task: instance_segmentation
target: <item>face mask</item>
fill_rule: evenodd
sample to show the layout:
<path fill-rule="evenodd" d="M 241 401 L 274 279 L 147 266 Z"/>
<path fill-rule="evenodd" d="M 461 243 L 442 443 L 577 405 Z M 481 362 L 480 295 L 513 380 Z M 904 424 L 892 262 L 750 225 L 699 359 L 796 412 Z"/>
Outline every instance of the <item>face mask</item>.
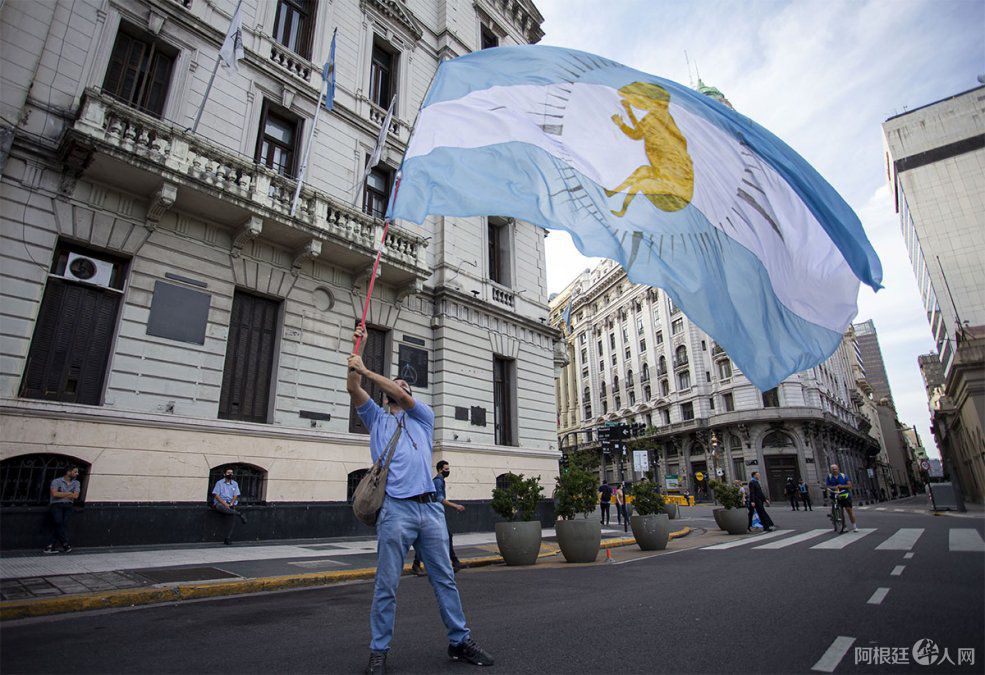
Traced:
<path fill-rule="evenodd" d="M 227 481 L 231 481 L 233 477 L 234 476 L 228 475 L 224 477 Z"/>
<path fill-rule="evenodd" d="M 442 471 L 442 476 L 446 478 L 450 475 L 450 470 L 446 469 Z"/>

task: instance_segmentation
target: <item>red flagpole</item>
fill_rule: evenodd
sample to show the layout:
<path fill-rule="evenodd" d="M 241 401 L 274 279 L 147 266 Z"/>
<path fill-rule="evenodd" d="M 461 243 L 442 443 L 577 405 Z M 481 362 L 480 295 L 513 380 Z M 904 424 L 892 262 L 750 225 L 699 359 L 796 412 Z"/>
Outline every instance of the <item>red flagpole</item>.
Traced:
<path fill-rule="evenodd" d="M 375 259 L 371 276 L 368 285 L 368 289 L 364 303 L 360 326 L 364 331 L 372 293 L 384 246 L 390 223 L 390 218 L 384 219 L 384 226 L 381 239 Z M 390 201 L 390 205 L 396 197 L 400 184 L 400 174 L 398 173 Z M 357 337 L 352 354 L 358 354 L 363 337 Z"/>

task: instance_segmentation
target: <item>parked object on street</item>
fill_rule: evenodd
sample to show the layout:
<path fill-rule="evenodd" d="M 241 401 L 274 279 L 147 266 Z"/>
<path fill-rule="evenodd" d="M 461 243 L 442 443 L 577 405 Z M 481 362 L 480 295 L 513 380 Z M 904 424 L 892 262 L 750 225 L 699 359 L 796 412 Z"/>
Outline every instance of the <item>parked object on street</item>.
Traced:
<path fill-rule="evenodd" d="M 79 470 L 76 466 L 70 466 L 62 477 L 56 478 L 50 484 L 49 512 L 52 526 L 51 537 L 48 544 L 42 552 L 46 554 L 56 554 L 60 551 L 66 553 L 72 550 L 68 540 L 68 524 L 76 501 L 80 494 L 80 484 L 78 480 Z"/>
<path fill-rule="evenodd" d="M 665 501 L 662 510 L 668 517 L 671 521 L 672 520 L 679 518 L 680 511 L 679 510 L 680 507 L 679 504 L 675 502 Z"/>
<path fill-rule="evenodd" d="M 747 532 L 749 528 L 746 513 L 743 508 L 743 501 L 742 496 L 738 488 L 731 484 L 723 481 L 710 481 L 709 485 L 713 491 L 716 500 L 723 508 L 713 510 L 713 515 L 720 529 L 726 530 L 731 534 L 741 534 Z"/>
<path fill-rule="evenodd" d="M 566 561 L 570 563 L 582 563 L 595 562 L 600 549 L 601 537 L 601 523 L 589 518 L 596 508 L 596 485 L 594 476 L 579 466 L 570 466 L 558 476 L 554 496 L 557 502 L 556 510 L 557 516 L 556 531 L 559 545 Z M 583 519 L 575 519 L 578 514 L 582 515 Z"/>
<path fill-rule="evenodd" d="M 634 502 L 635 512 L 631 517 L 631 523 L 633 534 L 640 549 L 645 551 L 662 550 L 666 548 L 670 533 L 669 516 L 663 512 L 664 505 L 664 499 L 657 489 L 655 484 L 649 481 L 642 481 L 634 485 Z"/>
<path fill-rule="evenodd" d="M 523 474 L 517 475 L 511 472 L 506 475 L 506 487 L 493 489 L 491 507 L 505 522 L 495 523 L 496 540 L 500 553 L 507 565 L 532 565 L 536 563 L 540 550 L 542 537 L 541 522 L 535 519 L 536 508 L 543 490 L 538 477 L 524 478 Z"/>

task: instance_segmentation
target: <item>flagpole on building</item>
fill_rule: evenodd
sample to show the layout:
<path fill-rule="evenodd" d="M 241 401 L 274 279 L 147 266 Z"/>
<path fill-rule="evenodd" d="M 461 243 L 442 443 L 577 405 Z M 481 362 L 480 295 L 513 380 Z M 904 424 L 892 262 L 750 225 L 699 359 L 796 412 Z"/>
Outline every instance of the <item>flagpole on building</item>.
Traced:
<path fill-rule="evenodd" d="M 319 118 L 320 112 L 328 87 L 328 82 L 324 82 L 319 97 L 314 118 L 303 157 L 301 167 L 297 179 L 297 183 L 291 206 L 290 217 L 294 217 L 297 207 L 301 190 L 305 176 L 311 150 L 313 144 L 315 131 Z"/>
<path fill-rule="evenodd" d="M 188 128 L 192 133 L 196 132 L 201 119 L 218 71 L 220 65 L 223 59 L 221 52 L 217 54 L 216 61 L 203 97 L 203 99 L 192 126 Z M 236 7 L 232 15 L 230 26 L 230 33 L 232 31 L 243 0 L 238 0 Z M 223 43 L 224 46 L 229 37 L 228 33 Z M 235 64 L 236 57 L 234 48 L 233 59 Z"/>

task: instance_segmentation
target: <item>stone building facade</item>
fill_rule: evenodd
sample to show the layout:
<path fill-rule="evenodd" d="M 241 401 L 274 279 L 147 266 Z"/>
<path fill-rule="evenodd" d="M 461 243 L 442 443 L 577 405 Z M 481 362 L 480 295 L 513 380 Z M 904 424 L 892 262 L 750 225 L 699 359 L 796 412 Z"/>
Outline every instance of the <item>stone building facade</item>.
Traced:
<path fill-rule="evenodd" d="M 764 484 L 774 499 L 781 499 L 786 477 L 805 480 L 820 500 L 818 484 L 826 476 L 828 464 L 836 462 L 854 478 L 858 501 L 877 499 L 886 458 L 878 436 L 870 435 L 875 419 L 859 351 L 851 329 L 833 356 L 816 368 L 796 374 L 768 392 L 760 392 L 740 372 L 725 352 L 705 333 L 691 322 L 661 290 L 632 284 L 618 264 L 606 260 L 593 269 L 584 271 L 551 301 L 551 323 L 565 330 L 569 363 L 560 374 L 557 385 L 559 445 L 564 453 L 578 449 L 599 450 L 596 428 L 610 422 L 643 423 L 647 432 L 634 445 L 647 450 L 659 482 L 706 497 L 708 477 L 747 480 L 754 470 L 761 471 Z M 640 480 L 629 456 L 623 463 L 618 456 L 600 468 L 602 481 Z M 570 305 L 570 327 L 564 325 L 563 315 Z"/>
<path fill-rule="evenodd" d="M 186 541 L 208 536 L 200 522 L 212 480 L 231 464 L 256 514 L 243 536 L 319 536 L 356 530 L 345 500 L 369 463 L 366 432 L 349 407 L 344 365 L 383 231 L 381 216 L 418 109 L 440 60 L 485 47 L 539 41 L 542 17 L 529 0 L 242 0 L 244 57 L 235 71 L 220 67 L 197 130 L 191 130 L 236 4 L 234 0 L 51 0 L 2 4 L 2 79 L 2 362 L 0 386 L 5 547 L 21 544 L 8 525 L 34 522 L 52 473 L 69 461 L 82 466 L 85 514 L 78 524 L 91 543 L 142 543 L 153 538 Z M 413 381 L 415 396 L 436 409 L 435 456 L 456 466 L 450 497 L 487 501 L 498 476 L 509 470 L 553 477 L 557 470 L 553 376 L 555 331 L 548 326 L 543 229 L 512 220 L 435 218 L 422 227 L 398 222 L 389 228 L 369 313 L 368 365 L 381 372 Z M 321 111 L 296 214 L 291 204 L 334 30 L 338 29 L 334 110 Z M 396 107 L 381 163 L 361 185 L 359 181 L 392 97 Z M 147 530 L 156 509 L 167 509 L 169 527 Z"/>
<path fill-rule="evenodd" d="M 917 284 L 922 296 L 941 365 L 942 393 L 931 397 L 932 430 L 949 477 L 963 490 L 965 498 L 982 504 L 985 499 L 985 321 L 985 230 L 982 215 L 985 211 L 985 86 L 978 87 L 889 118 L 883 124 L 887 177 Z"/>

